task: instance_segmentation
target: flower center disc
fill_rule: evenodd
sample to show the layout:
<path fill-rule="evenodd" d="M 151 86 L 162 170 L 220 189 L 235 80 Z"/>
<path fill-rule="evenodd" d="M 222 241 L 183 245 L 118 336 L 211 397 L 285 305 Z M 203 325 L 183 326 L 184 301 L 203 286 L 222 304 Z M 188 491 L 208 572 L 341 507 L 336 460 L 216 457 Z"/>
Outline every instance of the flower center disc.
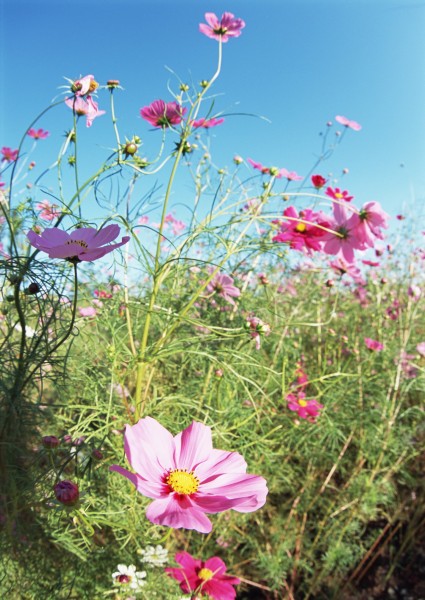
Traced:
<path fill-rule="evenodd" d="M 306 231 L 306 227 L 305 223 L 298 223 L 295 228 L 296 231 L 300 233 L 302 233 Z"/>
<path fill-rule="evenodd" d="M 88 244 L 85 242 L 81 240 L 69 240 L 65 243 L 68 245 L 75 243 L 79 245 L 83 248 L 88 248 Z"/>
<path fill-rule="evenodd" d="M 201 580 L 206 581 L 210 580 L 213 576 L 213 571 L 207 568 L 203 568 L 198 572 L 198 576 Z"/>
<path fill-rule="evenodd" d="M 303 407 L 307 406 L 308 402 L 305 400 L 299 399 L 298 402 L 299 406 Z"/>
<path fill-rule="evenodd" d="M 185 495 L 189 495 L 194 493 L 198 490 L 199 484 L 199 479 L 195 476 L 193 472 L 188 472 L 184 470 L 175 469 L 177 470 L 171 470 L 165 482 L 171 487 L 173 491 L 179 494 Z"/>
<path fill-rule="evenodd" d="M 335 193 L 335 197 L 338 199 L 343 199 L 343 197 L 344 197 L 342 193 Z"/>

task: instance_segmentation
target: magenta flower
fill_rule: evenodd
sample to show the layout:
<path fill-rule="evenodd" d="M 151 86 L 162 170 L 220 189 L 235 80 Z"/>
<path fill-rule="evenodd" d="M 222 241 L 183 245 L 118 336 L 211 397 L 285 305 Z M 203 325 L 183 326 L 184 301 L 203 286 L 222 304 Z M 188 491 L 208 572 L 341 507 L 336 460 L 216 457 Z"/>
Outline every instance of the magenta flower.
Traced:
<path fill-rule="evenodd" d="M 180 564 L 182 568 L 176 568 L 166 567 L 165 572 L 179 582 L 181 590 L 187 594 L 191 594 L 195 592 L 202 595 L 207 595 L 214 600 L 234 600 L 236 597 L 236 592 L 233 586 L 241 583 L 238 578 L 226 575 L 226 564 L 218 557 L 212 557 L 205 561 L 193 558 L 188 552 L 180 552 L 175 555 L 176 562 Z"/>
<path fill-rule="evenodd" d="M 315 399 L 305 400 L 305 393 L 299 390 L 296 394 L 291 393 L 286 396 L 289 410 L 296 412 L 300 418 L 309 420 L 311 422 L 315 422 L 316 418 L 319 414 L 323 406 Z"/>
<path fill-rule="evenodd" d="M 65 99 L 65 104 L 72 109 L 74 113 L 78 116 L 86 116 L 86 126 L 91 127 L 94 119 L 106 113 L 104 111 L 98 109 L 98 105 L 89 95 L 84 98 L 80 96 Z"/>
<path fill-rule="evenodd" d="M 129 236 L 123 237 L 121 242 L 114 244 L 108 244 L 119 236 L 120 229 L 118 225 L 113 224 L 105 227 L 99 230 L 92 228 L 80 228 L 75 230 L 70 234 L 62 230 L 55 227 L 46 229 L 39 235 L 32 231 L 28 232 L 27 237 L 31 245 L 40 250 L 47 253 L 50 258 L 59 258 L 68 259 L 76 262 L 85 261 L 92 261 L 102 257 L 113 250 L 125 244 L 130 240 Z"/>
<path fill-rule="evenodd" d="M 18 156 L 19 150 L 17 149 L 13 150 L 9 147 L 2 147 L 0 150 L 1 155 L 2 153 L 2 160 L 8 162 L 12 162 L 16 161 Z"/>
<path fill-rule="evenodd" d="M 203 128 L 207 129 L 221 124 L 224 122 L 224 118 L 213 118 L 209 119 L 201 118 L 192 122 L 192 126 L 195 128 Z"/>
<path fill-rule="evenodd" d="M 187 110 L 176 102 L 172 102 L 166 103 L 162 100 L 156 100 L 149 105 L 139 110 L 142 117 L 154 126 L 164 128 L 180 124 Z"/>
<path fill-rule="evenodd" d="M 272 239 L 273 242 L 289 243 L 291 248 L 302 251 L 305 250 L 308 254 L 321 249 L 322 241 L 326 233 L 321 227 L 329 228 L 329 224 L 325 219 L 324 215 L 320 212 L 314 212 L 310 209 L 303 210 L 298 214 L 296 208 L 291 206 L 285 209 L 283 213 L 284 220 L 275 222 L 280 226 L 280 230 Z"/>
<path fill-rule="evenodd" d="M 385 346 L 381 343 L 377 341 L 370 338 L 364 338 L 364 342 L 366 346 L 369 350 L 378 352 L 383 350 Z"/>
<path fill-rule="evenodd" d="M 48 137 L 50 134 L 49 132 L 40 128 L 41 129 L 36 130 L 32 128 L 28 130 L 27 135 L 32 138 L 36 140 L 40 139 L 44 139 Z"/>
<path fill-rule="evenodd" d="M 109 470 L 116 471 L 130 480 L 139 492 L 155 500 L 147 507 L 146 516 L 153 523 L 174 528 L 194 529 L 202 533 L 209 533 L 213 526 L 204 513 L 218 513 L 232 508 L 239 512 L 252 512 L 264 506 L 268 489 L 264 478 L 246 473 L 247 464 L 239 453 L 213 449 L 212 444 L 211 428 L 195 421 L 180 433 L 174 436 L 152 417 L 145 417 L 133 426 L 126 425 L 124 446 L 127 459 L 136 473 L 131 472 L 117 465 L 112 465 Z"/>
<path fill-rule="evenodd" d="M 241 31 L 245 26 L 245 22 L 241 19 L 235 18 L 233 14 L 229 12 L 225 12 L 222 16 L 220 21 L 214 13 L 205 13 L 205 19 L 209 25 L 203 23 L 199 25 L 199 30 L 208 37 L 215 39 L 224 43 L 233 37 L 239 37 L 243 31 Z"/>
<path fill-rule="evenodd" d="M 343 125 L 348 128 L 350 128 L 356 131 L 362 130 L 362 126 L 358 123 L 356 121 L 350 120 L 344 116 L 336 116 L 335 119 L 337 122 Z"/>
<path fill-rule="evenodd" d="M 54 491 L 56 499 L 63 504 L 67 506 L 73 506 L 78 502 L 79 498 L 79 489 L 77 485 L 72 482 L 68 480 L 62 480 L 57 483 L 54 487 Z"/>
<path fill-rule="evenodd" d="M 206 291 L 212 294 L 216 293 L 225 300 L 231 304 L 235 305 L 233 298 L 240 296 L 240 289 L 233 285 L 234 281 L 232 277 L 222 273 L 217 273 L 209 283 L 206 288 Z"/>
<path fill-rule="evenodd" d="M 322 175 L 318 174 L 311 176 L 311 180 L 314 187 L 319 190 L 320 189 L 325 185 L 327 181 Z"/>
<path fill-rule="evenodd" d="M 333 219 L 330 219 L 330 227 L 333 231 L 325 234 L 324 238 L 323 251 L 328 254 L 336 255 L 341 257 L 348 263 L 353 263 L 355 259 L 354 254 L 354 249 L 363 249 L 363 244 L 357 238 L 355 231 L 355 224 L 348 215 L 346 207 L 339 204 L 334 203 L 333 208 Z"/>
<path fill-rule="evenodd" d="M 338 187 L 334 189 L 332 187 L 328 187 L 326 190 L 326 195 L 332 198 L 340 201 L 343 200 L 347 202 L 350 202 L 354 197 L 355 196 L 350 196 L 348 191 L 344 190 L 345 191 L 341 191 Z"/>
<path fill-rule="evenodd" d="M 249 162 L 253 168 L 258 170 L 263 174 L 270 174 L 270 168 L 266 167 L 260 163 L 258 162 L 256 162 L 250 158 L 249 159 L 248 157 L 247 162 Z"/>

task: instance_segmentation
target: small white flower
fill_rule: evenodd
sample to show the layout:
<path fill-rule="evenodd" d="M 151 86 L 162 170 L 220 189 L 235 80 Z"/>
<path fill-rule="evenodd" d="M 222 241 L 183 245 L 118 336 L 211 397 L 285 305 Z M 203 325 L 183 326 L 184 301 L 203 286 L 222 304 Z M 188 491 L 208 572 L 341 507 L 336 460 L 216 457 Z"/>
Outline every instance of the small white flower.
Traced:
<path fill-rule="evenodd" d="M 139 549 L 137 553 L 141 555 L 141 561 L 150 564 L 157 566 L 162 566 L 167 563 L 168 559 L 168 550 L 160 545 L 154 546 L 149 545 L 144 549 Z"/>
<path fill-rule="evenodd" d="M 132 565 L 127 566 L 120 563 L 117 567 L 118 570 L 112 574 L 112 578 L 115 585 L 123 586 L 127 586 L 133 590 L 139 590 L 140 587 L 144 586 L 146 582 L 143 580 L 146 576 L 146 571 L 136 571 L 136 567 Z"/>

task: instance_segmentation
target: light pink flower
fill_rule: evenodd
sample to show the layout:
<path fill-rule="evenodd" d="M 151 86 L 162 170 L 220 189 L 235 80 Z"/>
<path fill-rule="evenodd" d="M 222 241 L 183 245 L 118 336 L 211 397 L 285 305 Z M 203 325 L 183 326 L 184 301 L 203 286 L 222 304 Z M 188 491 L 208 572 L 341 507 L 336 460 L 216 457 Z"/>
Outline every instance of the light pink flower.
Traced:
<path fill-rule="evenodd" d="M 295 171 L 289 171 L 285 168 L 281 168 L 280 170 L 279 168 L 279 173 L 278 178 L 284 177 L 290 181 L 299 181 L 303 179 L 303 177 L 298 175 Z"/>
<path fill-rule="evenodd" d="M 201 118 L 192 122 L 192 126 L 195 128 L 204 128 L 206 129 L 217 126 L 223 123 L 224 122 L 224 118 L 213 118 L 209 119 Z"/>
<path fill-rule="evenodd" d="M 356 121 L 350 120 L 344 116 L 336 116 L 335 119 L 337 122 L 343 125 L 348 128 L 350 128 L 356 131 L 362 130 L 362 126 L 358 123 Z"/>
<path fill-rule="evenodd" d="M 90 74 L 73 81 L 71 87 L 71 91 L 77 96 L 84 96 L 88 94 L 93 93 L 97 89 L 99 84 L 95 81 L 94 76 Z"/>
<path fill-rule="evenodd" d="M 113 250 L 125 244 L 130 240 L 129 236 L 123 237 L 121 242 L 114 244 L 108 244 L 119 236 L 120 228 L 115 224 L 111 224 L 99 230 L 92 228 L 80 228 L 75 230 L 70 234 L 58 228 L 47 228 L 39 235 L 32 231 L 28 232 L 27 237 L 31 245 L 40 250 L 47 253 L 50 258 L 56 258 L 71 259 L 76 262 L 85 261 L 92 261 L 102 257 Z"/>
<path fill-rule="evenodd" d="M 236 592 L 233 587 L 241 582 L 238 578 L 226 575 L 226 565 L 219 557 L 212 557 L 204 561 L 193 558 L 188 552 L 180 552 L 175 555 L 176 562 L 180 564 L 181 568 L 166 567 L 165 572 L 179 582 L 181 590 L 185 593 L 191 595 L 195 592 L 203 595 L 207 595 L 214 600 L 234 600 L 236 597 Z"/>
<path fill-rule="evenodd" d="M 88 307 L 81 307 L 78 309 L 80 316 L 85 317 L 94 318 L 97 314 L 97 312 L 95 308 L 91 306 L 86 306 Z"/>
<path fill-rule="evenodd" d="M 360 269 L 353 263 L 348 263 L 342 258 L 340 257 L 329 263 L 333 270 L 342 276 L 342 275 L 346 274 L 353 278 L 353 280 L 362 285 L 366 283 L 362 277 Z"/>
<path fill-rule="evenodd" d="M 416 347 L 417 352 L 421 355 L 419 356 L 425 357 L 425 340 L 424 342 L 420 342 Z"/>
<path fill-rule="evenodd" d="M 233 278 L 223 273 L 217 273 L 209 283 L 206 288 L 206 291 L 211 294 L 216 293 L 225 300 L 231 304 L 235 305 L 233 298 L 240 296 L 240 289 L 233 285 L 234 281 Z"/>
<path fill-rule="evenodd" d="M 388 229 L 388 222 L 389 216 L 382 208 L 378 202 L 368 202 L 360 209 L 359 213 L 353 213 L 350 220 L 350 228 L 352 228 L 361 248 L 373 247 L 377 237 L 381 240 L 385 238 L 380 228 Z"/>
<path fill-rule="evenodd" d="M 36 205 L 36 208 L 41 211 L 39 217 L 44 220 L 51 221 L 55 219 L 61 215 L 61 210 L 58 210 L 58 206 L 54 204 L 50 204 L 49 200 L 44 200 Z"/>
<path fill-rule="evenodd" d="M 355 234 L 355 225 L 350 219 L 346 207 L 339 204 L 333 203 L 333 220 L 331 217 L 329 227 L 333 231 L 325 234 L 323 248 L 324 253 L 340 256 L 348 263 L 353 263 L 355 259 L 354 256 L 354 249 L 363 249 L 363 245 L 358 240 Z"/>
<path fill-rule="evenodd" d="M 370 338 L 364 338 L 364 342 L 366 346 L 369 350 L 379 352 L 383 350 L 385 346 L 381 343 L 377 341 Z"/>
<path fill-rule="evenodd" d="M 172 102 L 166 103 L 162 100 L 156 100 L 149 105 L 150 106 L 143 107 L 140 111 L 141 116 L 155 127 L 164 128 L 180 124 L 187 110 L 176 102 Z"/>
<path fill-rule="evenodd" d="M 295 394 L 291 393 L 286 396 L 287 401 L 289 410 L 296 412 L 300 418 L 309 420 L 311 422 L 315 422 L 316 418 L 319 414 L 323 406 L 315 399 L 305 400 L 305 392 L 299 391 Z"/>
<path fill-rule="evenodd" d="M 74 113 L 78 116 L 86 116 L 86 126 L 91 127 L 94 119 L 105 114 L 105 111 L 98 109 L 98 105 L 89 95 L 84 98 L 78 96 L 74 97 L 65 99 L 65 104 L 72 109 Z"/>
<path fill-rule="evenodd" d="M 27 133 L 28 136 L 31 137 L 36 140 L 40 139 L 44 139 L 48 137 L 50 134 L 49 132 L 40 128 L 41 129 L 36 130 L 32 128 L 30 128 Z"/>
<path fill-rule="evenodd" d="M 211 38 L 226 43 L 230 38 L 239 37 L 243 31 L 241 31 L 245 26 L 245 22 L 241 19 L 235 18 L 233 14 L 229 12 L 224 12 L 220 21 L 214 13 L 205 13 L 205 19 L 209 25 L 203 23 L 199 25 L 199 29 L 202 33 Z"/>
<path fill-rule="evenodd" d="M 246 473 L 247 464 L 239 453 L 213 449 L 212 444 L 211 428 L 194 421 L 191 425 L 180 433 L 174 436 L 152 417 L 145 417 L 133 426 L 126 425 L 124 446 L 127 459 L 136 473 L 131 472 L 117 465 L 111 465 L 110 470 L 115 471 L 129 479 L 140 493 L 155 500 L 147 507 L 146 516 L 152 523 L 175 528 L 194 529 L 202 533 L 209 533 L 213 526 L 204 513 L 216 513 L 231 509 L 241 512 L 252 512 L 262 507 L 266 501 L 267 487 L 264 478 Z"/>
<path fill-rule="evenodd" d="M 344 190 L 345 191 L 341 191 L 341 189 L 337 187 L 335 189 L 329 186 L 326 190 L 326 195 L 334 199 L 339 200 L 343 200 L 347 202 L 350 202 L 354 197 L 355 196 L 350 196 L 348 191 Z"/>
<path fill-rule="evenodd" d="M 2 153 L 2 160 L 8 162 L 15 162 L 17 159 L 19 151 L 18 149 L 13 150 L 9 147 L 3 147 L 0 150 L 1 155 Z"/>
<path fill-rule="evenodd" d="M 285 209 L 283 213 L 284 217 L 283 221 L 272 221 L 280 226 L 280 230 L 272 239 L 273 242 L 289 243 L 290 247 L 297 250 L 305 251 L 310 254 L 321 249 L 323 241 L 326 231 L 320 227 L 331 227 L 321 212 L 314 212 L 310 209 L 303 210 L 298 213 L 294 206 L 290 206 Z"/>

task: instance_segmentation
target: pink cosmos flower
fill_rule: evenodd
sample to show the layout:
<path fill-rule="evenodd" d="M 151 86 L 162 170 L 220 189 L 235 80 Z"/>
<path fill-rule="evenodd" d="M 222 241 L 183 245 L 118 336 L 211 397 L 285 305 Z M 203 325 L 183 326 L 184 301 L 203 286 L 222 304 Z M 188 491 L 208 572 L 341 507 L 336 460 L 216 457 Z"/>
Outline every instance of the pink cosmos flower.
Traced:
<path fill-rule="evenodd" d="M 369 350 L 379 352 L 383 350 L 385 346 L 381 343 L 377 341 L 370 338 L 364 338 L 364 342 L 366 346 Z"/>
<path fill-rule="evenodd" d="M 248 158 L 247 161 L 253 168 L 258 170 L 263 174 L 270 174 L 270 169 L 267 167 L 258 162 L 256 162 L 250 158 Z"/>
<path fill-rule="evenodd" d="M 261 335 L 268 336 L 271 331 L 270 325 L 266 323 L 259 318 L 254 316 L 249 316 L 246 320 L 245 325 L 246 329 L 250 332 L 250 335 L 255 341 L 256 350 L 259 350 L 261 346 Z"/>
<path fill-rule="evenodd" d="M 115 224 L 111 224 L 99 230 L 92 228 L 80 228 L 75 230 L 70 234 L 58 228 L 47 228 L 39 235 L 32 231 L 28 232 L 27 237 L 31 245 L 40 250 L 47 253 L 50 258 L 58 258 L 69 259 L 76 262 L 85 261 L 92 261 L 102 257 L 113 250 L 125 244 L 130 240 L 129 236 L 123 237 L 121 242 L 114 244 L 108 244 L 119 236 L 120 228 Z"/>
<path fill-rule="evenodd" d="M 28 130 L 27 135 L 32 138 L 36 140 L 40 139 L 44 139 L 48 137 L 50 134 L 49 132 L 40 128 L 41 129 L 36 130 L 32 128 Z"/>
<path fill-rule="evenodd" d="M 327 232 L 316 226 L 316 224 L 322 227 L 329 227 L 329 223 L 325 219 L 324 215 L 320 212 L 314 212 L 310 209 L 303 210 L 298 214 L 294 206 L 290 206 L 284 210 L 283 215 L 288 218 L 281 221 L 273 221 L 280 226 L 280 230 L 272 239 L 273 242 L 289 243 L 290 247 L 297 250 L 305 250 L 308 254 L 321 249 L 321 242 Z"/>
<path fill-rule="evenodd" d="M 330 223 L 329 227 L 334 232 L 327 232 L 324 237 L 323 251 L 328 254 L 333 254 L 342 257 L 348 263 L 354 263 L 354 249 L 363 249 L 362 245 L 358 240 L 355 234 L 355 226 L 348 215 L 346 207 L 339 204 L 334 203 L 333 208 L 333 219 L 330 219 Z"/>
<path fill-rule="evenodd" d="M 326 184 L 327 180 L 322 176 L 318 174 L 311 176 L 311 180 L 313 185 L 316 189 L 321 189 Z"/>
<path fill-rule="evenodd" d="M 362 130 L 362 126 L 358 123 L 356 121 L 350 120 L 344 116 L 336 116 L 335 119 L 337 122 L 343 125 L 348 128 L 350 128 L 356 131 Z"/>
<path fill-rule="evenodd" d="M 95 308 L 91 306 L 86 306 L 88 307 L 81 307 L 78 309 L 80 316 L 85 317 L 94 318 L 97 314 L 97 312 Z"/>
<path fill-rule="evenodd" d="M 289 171 L 285 168 L 281 168 L 279 171 L 279 178 L 284 177 L 290 181 L 299 181 L 303 179 L 303 177 L 298 175 L 295 171 Z"/>
<path fill-rule="evenodd" d="M 89 74 L 76 80 L 72 82 L 71 91 L 77 96 L 84 96 L 88 94 L 92 93 L 97 89 L 99 84 L 96 82 L 93 75 Z"/>
<path fill-rule="evenodd" d="M 145 417 L 133 426 L 126 425 L 124 437 L 124 446 L 127 459 L 136 473 L 131 472 L 117 465 L 111 465 L 110 470 L 115 471 L 129 479 L 140 493 L 155 500 L 147 507 L 146 516 L 152 523 L 175 528 L 194 529 L 202 533 L 209 533 L 212 529 L 212 524 L 204 513 L 218 513 L 232 508 L 239 512 L 252 512 L 264 506 L 268 489 L 264 478 L 246 473 L 247 464 L 239 453 L 213 449 L 212 444 L 211 428 L 195 421 L 180 433 L 174 436 L 152 417 Z"/>
<path fill-rule="evenodd" d="M 373 247 L 377 237 L 381 240 L 385 238 L 380 228 L 388 228 L 388 223 L 389 215 L 383 210 L 378 202 L 367 202 L 358 213 L 353 213 L 353 214 L 350 220 L 350 227 L 354 229 L 354 233 L 362 249 L 369 247 Z"/>
<path fill-rule="evenodd" d="M 425 341 L 423 342 L 419 342 L 421 343 L 417 344 L 416 349 L 420 356 L 425 357 Z"/>
<path fill-rule="evenodd" d="M 175 101 L 166 103 L 162 100 L 156 100 L 149 105 L 150 106 L 143 107 L 140 111 L 141 116 L 155 127 L 164 128 L 180 124 L 187 110 Z"/>
<path fill-rule="evenodd" d="M 211 294 L 216 293 L 222 298 L 231 304 L 235 305 L 233 298 L 239 297 L 241 292 L 240 289 L 233 285 L 234 281 L 233 278 L 223 273 L 217 273 L 209 283 L 206 288 L 206 291 Z"/>
<path fill-rule="evenodd" d="M 349 196 L 349 192 L 345 190 L 341 192 L 340 188 L 336 187 L 334 190 L 331 186 L 326 189 L 326 195 L 334 199 L 339 200 L 343 200 L 347 202 L 349 202 L 355 197 L 353 196 Z"/>
<path fill-rule="evenodd" d="M 86 116 L 86 126 L 91 127 L 94 119 L 106 113 L 104 111 L 98 109 L 98 104 L 93 100 L 91 96 L 87 96 L 83 99 L 80 95 L 75 97 L 65 99 L 65 104 L 72 109 L 74 113 L 78 116 Z"/>
<path fill-rule="evenodd" d="M 348 263 L 342 258 L 340 257 L 329 263 L 329 264 L 335 272 L 342 276 L 342 275 L 346 274 L 353 278 L 353 280 L 360 284 L 366 284 L 362 277 L 360 269 L 356 267 L 354 263 Z"/>
<path fill-rule="evenodd" d="M 60 216 L 61 214 L 61 210 L 58 210 L 58 206 L 54 204 L 50 204 L 49 200 L 44 200 L 37 204 L 36 208 L 41 211 L 39 217 L 44 220 L 51 221 Z"/>
<path fill-rule="evenodd" d="M 185 593 L 195 595 L 194 593 L 203 595 L 207 595 L 214 600 L 234 600 L 236 597 L 236 592 L 233 587 L 241 582 L 238 578 L 226 575 L 226 565 L 219 557 L 212 557 L 205 561 L 193 558 L 188 552 L 180 552 L 175 555 L 176 562 L 180 564 L 182 568 L 176 568 L 166 567 L 165 572 L 179 582 L 181 590 Z"/>
<path fill-rule="evenodd" d="M 199 29 L 202 33 L 211 38 L 226 43 L 231 38 L 239 37 L 243 31 L 241 31 L 245 26 L 245 22 L 241 19 L 235 18 L 233 14 L 229 12 L 224 12 L 220 21 L 214 13 L 205 13 L 205 19 L 209 25 L 203 23 L 199 25 Z"/>
<path fill-rule="evenodd" d="M 311 422 L 315 422 L 317 416 L 319 415 L 320 411 L 323 407 L 316 399 L 306 400 L 305 397 L 305 393 L 299 390 L 296 394 L 291 393 L 286 396 L 287 401 L 289 410 L 296 412 L 300 418 L 309 420 Z"/>
<path fill-rule="evenodd" d="M 18 156 L 19 150 L 17 149 L 13 150 L 9 147 L 2 147 L 0 150 L 1 155 L 2 153 L 2 160 L 8 162 L 12 162 L 16 161 Z"/>
<path fill-rule="evenodd" d="M 221 124 L 224 122 L 224 118 L 213 118 L 209 119 L 201 118 L 192 122 L 192 126 L 195 128 L 203 128 L 207 129 Z"/>

